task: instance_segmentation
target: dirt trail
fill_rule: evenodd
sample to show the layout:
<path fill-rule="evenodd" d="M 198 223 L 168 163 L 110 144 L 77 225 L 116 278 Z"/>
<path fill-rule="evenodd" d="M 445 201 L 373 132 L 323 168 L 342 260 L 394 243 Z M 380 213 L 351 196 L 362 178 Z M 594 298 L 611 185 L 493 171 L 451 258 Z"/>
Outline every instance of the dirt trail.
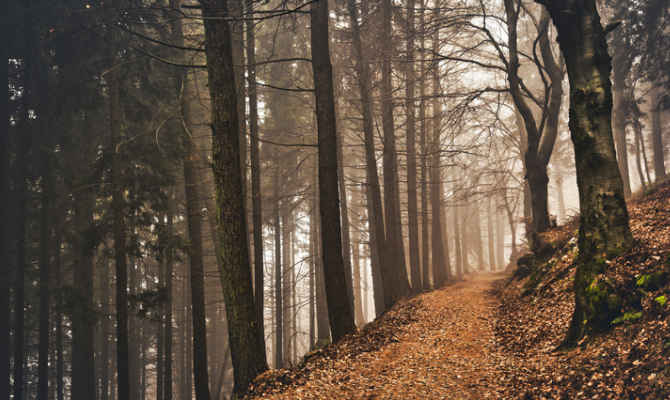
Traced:
<path fill-rule="evenodd" d="M 488 291 L 496 279 L 500 279 L 501 274 L 469 274 L 465 280 L 439 290 L 419 296 L 421 307 L 417 307 L 410 323 L 399 327 L 388 344 L 375 351 L 363 353 L 348 359 L 329 360 L 328 368 L 321 371 L 317 364 L 303 386 L 292 387 L 280 394 L 266 395 L 261 398 L 276 399 L 470 399 L 497 398 L 497 394 L 489 393 L 489 388 L 496 379 L 496 367 L 502 360 L 491 350 L 495 348 L 494 335 L 491 325 L 494 306 Z"/>

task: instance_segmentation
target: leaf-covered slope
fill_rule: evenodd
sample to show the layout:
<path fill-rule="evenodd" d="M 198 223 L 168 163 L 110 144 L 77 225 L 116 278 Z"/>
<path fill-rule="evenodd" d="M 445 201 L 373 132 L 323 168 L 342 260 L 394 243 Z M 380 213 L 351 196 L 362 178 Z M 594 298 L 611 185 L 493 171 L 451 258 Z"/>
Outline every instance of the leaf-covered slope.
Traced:
<path fill-rule="evenodd" d="M 564 353 L 554 353 L 553 349 L 559 344 L 570 321 L 574 299 L 572 288 L 575 267 L 574 260 L 577 251 L 568 240 L 567 246 L 556 246 L 561 249 L 554 260 L 555 264 L 530 296 L 521 297 L 526 281 L 515 282 L 497 292 L 499 302 L 495 325 L 496 337 L 504 354 L 522 356 L 524 367 L 505 376 L 506 398 L 589 399 L 670 399 L 670 329 L 668 325 L 668 305 L 664 299 L 670 297 L 670 289 L 667 284 L 670 271 L 670 185 L 665 185 L 652 193 L 628 202 L 632 231 L 637 242 L 634 248 L 608 263 L 607 271 L 597 279 L 607 290 L 602 294 L 620 316 L 612 324 L 613 329 L 595 337 L 587 338 L 574 350 Z M 574 226 L 560 228 L 546 234 L 549 241 L 574 235 Z"/>

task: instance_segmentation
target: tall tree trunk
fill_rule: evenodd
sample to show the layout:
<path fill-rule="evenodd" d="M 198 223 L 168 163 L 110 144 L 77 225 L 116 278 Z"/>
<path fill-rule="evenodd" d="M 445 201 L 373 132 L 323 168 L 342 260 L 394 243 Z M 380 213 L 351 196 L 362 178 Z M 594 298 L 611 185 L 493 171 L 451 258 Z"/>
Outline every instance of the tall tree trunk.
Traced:
<path fill-rule="evenodd" d="M 72 360 L 71 367 L 72 371 L 71 394 L 72 400 L 84 400 L 95 399 L 95 378 L 94 335 L 96 318 L 95 317 L 96 308 L 93 302 L 93 273 L 94 269 L 93 248 L 88 242 L 87 237 L 94 219 L 95 197 L 93 193 L 82 192 L 75 195 L 74 210 L 74 220 L 77 237 L 75 244 L 75 257 L 73 269 L 73 279 L 74 287 L 78 295 L 78 300 L 75 304 L 77 308 L 71 314 L 72 328 Z"/>
<path fill-rule="evenodd" d="M 643 194 L 647 188 L 645 182 L 647 182 L 645 179 L 642 167 L 641 158 L 641 151 L 640 147 L 641 135 L 637 126 L 634 130 L 635 145 L 634 150 L 635 148 L 635 161 L 637 169 L 638 174 L 638 178 L 640 182 L 640 189 Z"/>
<path fill-rule="evenodd" d="M 283 325 L 277 329 L 282 329 L 283 342 L 282 351 L 282 365 L 288 367 L 292 366 L 289 354 L 291 338 L 290 326 L 292 306 L 290 295 L 291 293 L 292 270 L 291 257 L 291 242 L 290 238 L 291 226 L 291 211 L 284 210 L 284 215 L 282 215 L 282 306 L 282 317 Z"/>
<path fill-rule="evenodd" d="M 53 219 L 52 215 L 53 195 L 53 177 L 51 172 L 50 157 L 46 155 L 43 160 L 41 179 L 43 183 L 42 188 L 40 234 L 39 288 L 39 317 L 38 340 L 38 375 L 37 400 L 49 400 L 49 360 L 50 338 L 51 284 L 52 279 L 51 257 L 53 238 Z"/>
<path fill-rule="evenodd" d="M 408 0 L 407 7 L 407 36 L 406 41 L 407 49 L 406 78 L 406 109 L 407 117 L 406 126 L 407 156 L 407 184 L 408 218 L 409 248 L 411 284 L 413 293 L 419 293 L 423 291 L 421 275 L 421 263 L 419 245 L 418 210 L 417 190 L 416 151 L 415 108 L 415 85 L 414 54 L 413 49 L 415 37 L 414 39 L 415 0 Z"/>
<path fill-rule="evenodd" d="M 337 150 L 338 176 L 341 216 L 343 260 L 344 264 L 345 280 L 347 290 L 347 294 L 352 312 L 355 316 L 354 309 L 354 300 L 353 281 L 351 257 L 351 249 L 350 228 L 348 208 L 348 202 L 344 169 L 344 138 L 341 131 L 337 133 Z"/>
<path fill-rule="evenodd" d="M 370 188 L 368 209 L 370 213 L 370 230 L 374 229 L 374 237 L 371 231 L 371 237 L 376 243 L 376 252 L 379 262 L 380 273 L 383 284 L 383 291 L 379 291 L 375 281 L 375 306 L 376 312 L 379 316 L 385 309 L 389 309 L 402 297 L 406 294 L 401 287 L 401 283 L 397 278 L 397 269 L 391 265 L 392 256 L 389 250 L 391 246 L 395 246 L 395 242 L 387 239 L 384 228 L 384 216 L 382 206 L 382 200 L 377 169 L 374 141 L 372 106 L 370 98 L 371 84 L 371 73 L 368 62 L 365 58 L 358 21 L 358 12 L 354 0 L 348 0 L 348 6 L 355 50 L 355 57 L 362 112 L 367 176 L 367 183 Z M 383 293 L 383 307 L 378 297 Z M 373 265 L 373 280 L 375 275 L 374 263 Z"/>
<path fill-rule="evenodd" d="M 26 234 L 28 190 L 27 164 L 31 146 L 31 132 L 26 111 L 21 123 L 22 133 L 18 146 L 17 162 L 19 166 L 17 175 L 16 192 L 16 268 L 14 280 L 14 349 L 13 390 L 13 399 L 23 400 L 24 378 L 25 341 L 25 286 L 26 264 Z"/>
<path fill-rule="evenodd" d="M 555 175 L 556 175 L 555 179 L 557 192 L 558 208 L 558 217 L 559 223 L 564 223 L 566 220 L 566 212 L 564 196 L 563 187 L 564 181 L 563 172 L 561 167 L 555 165 Z"/>
<path fill-rule="evenodd" d="M 312 63 L 315 89 L 319 163 L 319 203 L 321 227 L 325 226 L 329 229 L 321 229 L 323 267 L 326 284 L 326 295 L 330 325 L 333 342 L 337 342 L 344 336 L 355 331 L 353 312 L 349 305 L 342 252 L 342 240 L 337 177 L 337 136 L 332 74 L 332 66 L 330 61 L 328 28 L 329 16 L 327 0 L 316 0 L 310 7 Z"/>
<path fill-rule="evenodd" d="M 420 89 L 419 118 L 421 123 L 420 140 L 421 186 L 421 250 L 422 254 L 421 258 L 423 290 L 428 292 L 431 288 L 430 281 L 430 258 L 429 260 L 430 244 L 428 214 L 428 167 L 427 140 L 429 122 L 426 116 L 426 79 L 422 78 L 419 83 Z M 425 0 L 419 0 L 420 18 L 419 25 L 424 27 L 425 19 Z M 420 76 L 425 78 L 426 72 L 426 65 L 424 53 L 422 52 L 420 66 Z M 423 50 L 425 46 L 425 35 L 420 35 L 419 48 Z"/>
<path fill-rule="evenodd" d="M 612 93 L 614 102 L 612 120 L 612 129 L 616 144 L 616 151 L 619 170 L 623 180 L 625 198 L 629 198 L 632 192 L 630 182 L 626 133 L 627 124 L 626 119 L 628 104 L 628 100 L 624 93 L 627 92 L 625 85 L 625 79 L 624 72 L 618 68 L 614 68 Z"/>
<path fill-rule="evenodd" d="M 502 213 L 496 213 L 496 230 L 497 248 L 498 270 L 504 270 L 506 266 L 505 257 L 505 232 L 504 217 Z"/>
<path fill-rule="evenodd" d="M 222 283 L 226 310 L 234 373 L 234 395 L 243 393 L 254 378 L 259 374 L 268 369 L 261 343 L 260 334 L 256 318 L 252 281 L 246 232 L 246 217 L 244 209 L 244 196 L 240 166 L 240 147 L 235 78 L 231 45 L 231 33 L 228 21 L 219 17 L 228 14 L 228 3 L 211 0 L 200 0 L 203 11 L 209 84 L 212 101 L 212 121 L 214 173 L 216 185 L 217 213 L 222 261 Z"/>
<path fill-rule="evenodd" d="M 395 289 L 393 295 L 399 298 L 406 296 L 409 292 L 409 284 L 405 267 L 404 254 L 402 239 L 402 230 L 398 231 L 399 209 L 399 204 L 396 204 L 398 196 L 397 190 L 398 186 L 398 166 L 395 151 L 395 133 L 393 116 L 392 73 L 391 57 L 393 48 L 391 38 L 391 20 L 392 8 L 390 0 L 383 0 L 381 4 L 381 32 L 383 45 L 380 93 L 383 133 L 384 137 L 383 158 L 384 192 L 384 211 L 388 257 L 388 262 L 395 281 Z M 387 304 L 388 309 L 392 305 Z"/>
<path fill-rule="evenodd" d="M 140 321 L 136 315 L 131 314 L 128 321 L 129 333 L 129 358 L 130 380 L 130 396 L 131 400 L 140 400 L 141 387 L 140 380 L 141 376 L 140 353 Z M 138 277 L 139 273 L 136 256 L 134 252 L 130 252 L 128 259 L 129 261 L 128 275 L 129 281 L 128 286 L 129 296 L 133 297 L 137 296 L 140 285 Z M 137 239 L 137 232 L 134 225 L 134 221 L 138 214 L 134 214 L 131 218 L 130 237 L 130 242 L 135 242 Z"/>
<path fill-rule="evenodd" d="M 661 127 L 661 113 L 659 107 L 659 89 L 656 85 L 651 91 L 650 95 L 651 97 L 651 116 L 652 128 L 651 132 L 653 148 L 653 159 L 655 175 L 655 183 L 658 184 L 662 181 L 668 179 L 665 167 L 663 145 L 663 137 Z"/>
<path fill-rule="evenodd" d="M 461 278 L 463 274 L 463 259 L 461 241 L 465 241 L 467 239 L 461 237 L 459 206 L 455 201 L 452 207 L 453 207 L 453 213 L 454 223 L 453 227 L 454 235 L 455 257 L 455 268 L 457 277 Z M 455 184 L 451 187 L 455 188 Z M 454 196 L 456 194 L 454 191 Z"/>
<path fill-rule="evenodd" d="M 121 120 L 119 100 L 118 68 L 116 64 L 117 50 L 117 28 L 111 23 L 107 28 L 109 71 L 107 75 L 109 95 L 111 138 L 110 149 L 112 153 L 112 178 L 113 192 L 112 199 L 116 284 L 116 327 L 118 400 L 130 400 L 129 352 L 128 331 L 128 275 L 126 257 L 126 234 L 124 208 L 123 177 L 121 154 Z"/>
<path fill-rule="evenodd" d="M 0 400 L 9 400 L 11 388 L 10 384 L 11 366 L 11 343 L 10 339 L 11 325 L 11 244 L 10 233 L 12 228 L 10 205 L 11 194 L 10 157 L 12 153 L 10 132 L 11 128 L 11 106 L 9 86 L 9 77 L 7 65 L 9 60 L 10 26 L 13 17 L 12 12 L 14 7 L 6 7 L 0 18 L 0 65 L 4 66 L 0 70 L 0 111 L 0 204 L 3 204 L 0 208 Z"/>
<path fill-rule="evenodd" d="M 111 359 L 110 354 L 110 314 L 110 295 L 109 290 L 110 284 L 109 279 L 103 279 L 100 279 L 100 309 L 101 317 L 100 338 L 101 344 L 100 348 L 101 358 L 100 362 L 101 368 L 100 400 L 109 400 L 110 370 Z M 109 260 L 103 260 L 103 268 L 100 272 L 101 277 L 110 277 L 110 266 Z"/>
<path fill-rule="evenodd" d="M 276 163 L 274 175 L 274 213 L 273 211 L 274 220 L 275 256 L 275 331 L 274 368 L 278 369 L 283 367 L 283 308 L 282 279 L 283 281 L 282 265 L 281 228 L 279 188 L 280 184 L 279 173 L 279 153 L 277 152 L 275 158 Z"/>
<path fill-rule="evenodd" d="M 383 222 L 383 217 L 375 215 L 372 184 L 370 183 L 368 169 L 366 167 L 366 176 L 367 180 L 365 184 L 366 196 L 366 203 L 368 219 L 369 232 L 370 266 L 373 289 L 373 297 L 375 308 L 375 316 L 378 317 L 386 310 L 385 303 L 384 280 L 381 270 L 379 251 L 380 246 L 378 242 L 377 233 L 381 230 L 383 234 L 383 228 L 378 229 L 375 222 L 377 217 Z M 378 200 L 381 204 L 381 195 Z"/>
<path fill-rule="evenodd" d="M 492 199 L 488 197 L 487 202 L 487 241 L 488 249 L 489 267 L 490 271 L 497 271 L 496 263 L 495 250 L 494 233 L 493 224 L 493 219 L 494 215 L 491 206 Z"/>
<path fill-rule="evenodd" d="M 613 140 L 611 118 L 612 104 L 611 83 L 609 77 L 611 70 L 611 59 L 607 51 L 607 43 L 594 0 L 555 0 L 545 2 L 557 28 L 559 44 L 565 57 L 570 85 L 570 129 L 575 150 L 577 177 L 581 211 L 578 244 L 580 249 L 575 279 L 575 292 L 576 304 L 571 325 L 563 341 L 563 345 L 571 345 L 592 328 L 597 328 L 611 317 L 606 307 L 590 298 L 587 291 L 606 264 L 595 262 L 597 257 L 612 257 L 631 247 L 633 243 L 624 196 L 624 185 L 618 168 Z"/>
<path fill-rule="evenodd" d="M 172 334 L 173 330 L 172 321 L 174 292 L 173 291 L 173 245 L 169 243 L 166 248 L 165 259 L 165 289 L 167 294 L 167 298 L 164 306 L 165 318 L 165 331 L 164 335 L 165 339 L 164 360 L 164 391 L 163 389 L 164 400 L 172 400 L 173 394 L 172 384 L 173 382 L 172 377 L 173 343 Z M 169 241 L 172 241 L 175 204 L 174 195 L 174 188 L 168 188 L 168 201 L 167 216 L 166 233 Z"/>
<path fill-rule="evenodd" d="M 485 269 L 484 253 L 482 236 L 481 221 L 480 215 L 482 210 L 481 211 L 481 206 L 479 203 L 475 203 L 476 208 L 474 213 L 472 222 L 474 239 L 473 244 L 475 247 L 477 255 L 478 267 L 478 271 L 484 271 Z"/>
<path fill-rule="evenodd" d="M 54 229 L 53 242 L 54 258 L 53 265 L 54 269 L 55 293 L 54 297 L 55 305 L 55 343 L 56 369 L 55 380 L 56 400 L 64 400 L 64 371 L 63 320 L 62 278 L 62 268 L 61 251 L 63 243 L 64 220 L 63 215 L 53 206 L 51 213 L 53 217 L 53 222 Z M 93 399 L 95 399 L 95 387 L 96 381 L 95 377 L 94 346 L 94 332 L 91 330 L 89 340 L 91 344 L 91 350 L 90 354 L 92 362 L 90 366 L 92 371 L 90 384 L 92 388 Z M 92 292 L 93 286 L 93 281 L 91 278 L 91 303 L 93 298 Z"/>
<path fill-rule="evenodd" d="M 430 171 L 431 179 L 431 196 L 432 222 L 432 271 L 433 281 L 435 288 L 440 288 L 448 281 L 447 261 L 445 257 L 440 214 L 441 207 L 440 202 L 440 192 L 442 189 L 440 178 L 440 160 L 439 143 L 440 145 L 438 124 L 433 124 L 433 134 L 431 150 L 432 155 L 431 160 L 432 167 Z M 438 118 L 437 112 L 434 108 L 434 118 Z M 436 87 L 433 92 L 438 92 Z"/>
<path fill-rule="evenodd" d="M 157 324 L 156 341 L 156 400 L 164 400 L 164 367 L 165 345 L 165 325 L 168 323 L 165 317 L 164 305 L 159 305 L 158 311 L 159 319 L 159 323 Z M 165 288 L 165 244 L 164 235 L 159 234 L 159 245 L 161 248 L 161 254 L 157 257 L 158 271 L 158 288 Z M 158 214 L 162 224 L 165 218 L 164 214 Z"/>
<path fill-rule="evenodd" d="M 563 64 L 558 65 L 554 60 L 548 37 L 548 31 L 549 15 L 543 11 L 538 27 L 539 35 L 538 40 L 545 69 L 550 77 L 551 84 L 547 109 L 543 111 L 542 121 L 538 127 L 532 111 L 526 102 L 521 89 L 521 80 L 518 75 L 519 63 L 517 47 L 517 24 L 520 8 L 519 3 L 514 0 L 505 0 L 505 6 L 509 39 L 509 60 L 506 64 L 510 91 L 517 113 L 517 122 L 519 126 L 523 120 L 523 129 L 519 128 L 521 135 L 525 130 L 526 140 L 522 140 L 524 164 L 527 185 L 530 192 L 530 201 L 532 228 L 538 232 L 544 232 L 551 227 L 548 209 L 548 184 L 549 180 L 546 169 L 552 153 L 558 130 L 559 116 L 563 91 L 562 87 L 563 73 Z"/>
<path fill-rule="evenodd" d="M 185 191 L 188 234 L 190 244 L 188 253 L 190 264 L 191 303 L 193 335 L 193 368 L 196 398 L 198 400 L 210 400 L 210 395 L 207 362 L 207 344 L 203 260 L 202 237 L 202 222 L 201 217 L 202 207 L 198 194 L 198 175 L 197 170 L 199 163 L 199 153 L 196 143 L 188 132 L 182 132 L 182 143 L 186 151 L 184 155 L 184 185 Z M 188 75 L 182 74 L 182 88 L 180 109 L 182 119 L 186 126 L 192 126 L 190 103 L 188 99 Z"/>
<path fill-rule="evenodd" d="M 250 156 L 251 168 L 252 204 L 254 259 L 255 311 L 259 330 L 259 337 L 261 341 L 261 347 L 265 352 L 264 307 L 264 265 L 263 232 L 261 193 L 261 173 L 258 119 L 258 96 L 256 80 L 255 29 L 253 20 L 246 20 L 247 42 L 247 62 L 249 109 L 249 128 L 251 140 Z M 247 18 L 253 18 L 253 0 L 245 0 Z"/>
<path fill-rule="evenodd" d="M 469 259 L 468 251 L 468 247 L 469 241 L 467 225 L 468 211 L 468 207 L 466 203 L 463 207 L 463 219 L 461 225 L 461 242 L 462 272 L 464 274 L 468 274 L 470 271 L 468 257 Z"/>

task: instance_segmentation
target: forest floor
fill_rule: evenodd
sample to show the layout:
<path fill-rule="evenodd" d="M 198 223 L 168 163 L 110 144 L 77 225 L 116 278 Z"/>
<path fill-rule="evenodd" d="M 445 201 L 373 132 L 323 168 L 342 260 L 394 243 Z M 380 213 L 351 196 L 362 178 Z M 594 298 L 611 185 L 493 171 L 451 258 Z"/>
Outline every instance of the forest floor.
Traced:
<path fill-rule="evenodd" d="M 629 201 L 631 227 L 637 243 L 634 248 L 608 263 L 607 272 L 599 278 L 608 285 L 610 291 L 623 299 L 620 312 L 623 317 L 604 333 L 584 340 L 575 349 L 565 352 L 554 352 L 569 324 L 573 309 L 576 244 L 574 236 L 578 224 L 573 221 L 546 234 L 545 238 L 554 244 L 556 251 L 551 260 L 551 267 L 538 283 L 530 286 L 531 278 L 511 281 L 505 273 L 473 273 L 446 287 L 404 300 L 377 319 L 341 341 L 307 356 L 304 363 L 293 368 L 268 371 L 256 380 L 246 399 L 597 399 L 670 399 L 670 301 L 666 303 L 670 290 L 670 186 L 666 185 L 651 193 Z"/>

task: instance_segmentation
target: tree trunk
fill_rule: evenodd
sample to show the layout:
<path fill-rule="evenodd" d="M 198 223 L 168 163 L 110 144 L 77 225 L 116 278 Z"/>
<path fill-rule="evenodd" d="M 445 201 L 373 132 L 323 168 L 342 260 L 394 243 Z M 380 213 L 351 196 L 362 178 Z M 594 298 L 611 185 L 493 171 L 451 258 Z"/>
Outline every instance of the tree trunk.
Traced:
<path fill-rule="evenodd" d="M 240 166 L 240 144 L 235 81 L 231 44 L 231 34 L 228 21 L 217 17 L 228 14 L 228 3 L 211 0 L 200 0 L 203 10 L 209 85 L 212 102 L 213 166 L 216 185 L 217 212 L 222 260 L 222 282 L 234 372 L 234 395 L 243 393 L 254 378 L 259 374 L 268 369 L 263 350 L 255 312 L 253 289 L 246 232 L 246 217 L 244 209 L 244 196 Z"/>
<path fill-rule="evenodd" d="M 174 294 L 173 289 L 173 246 L 167 245 L 165 257 L 165 288 L 167 295 L 165 306 L 165 331 L 164 335 L 165 339 L 164 360 L 164 400 L 172 400 L 172 363 L 173 357 L 172 350 L 173 346 L 172 335 L 173 329 L 172 325 L 173 303 Z M 171 240 L 174 228 L 173 225 L 175 205 L 174 194 L 174 187 L 168 190 L 168 197 L 167 222 L 166 229 L 169 240 Z"/>
<path fill-rule="evenodd" d="M 3 84 L 0 90 L 0 204 L 3 204 L 0 208 L 0 400 L 9 400 L 11 388 L 10 384 L 11 366 L 11 343 L 10 339 L 11 325 L 11 244 L 10 234 L 12 225 L 10 206 L 11 193 L 10 158 L 12 153 L 10 132 L 11 126 L 11 105 L 9 85 Z M 2 14 L 0 22 L 0 63 L 5 67 L 0 69 L 0 82 L 9 82 L 8 70 L 10 34 L 10 22 L 14 18 L 11 14 L 13 7 L 6 7 Z"/>
<path fill-rule="evenodd" d="M 650 95 L 651 97 L 651 113 L 652 131 L 651 129 L 653 148 L 653 159 L 655 175 L 655 183 L 658 184 L 668 178 L 665 167 L 663 145 L 663 136 L 661 128 L 661 113 L 659 107 L 659 90 L 657 85 L 651 91 Z"/>
<path fill-rule="evenodd" d="M 100 284 L 100 297 L 101 309 L 100 307 L 101 319 L 100 335 L 101 345 L 101 361 L 100 359 L 101 371 L 100 400 L 109 400 L 110 374 L 110 366 L 111 362 L 109 342 L 110 344 L 110 295 L 109 291 L 110 281 L 103 278 Z M 110 277 L 110 266 L 108 260 L 103 260 L 103 268 L 100 272 L 101 277 Z"/>
<path fill-rule="evenodd" d="M 421 185 L 421 259 L 423 290 L 428 292 L 431 288 L 430 279 L 430 244 L 428 214 L 428 201 L 429 197 L 428 188 L 428 172 L 427 139 L 429 122 L 426 116 L 426 79 L 420 79 L 419 84 L 420 88 L 419 119 L 421 124 L 420 141 Z M 425 0 L 419 0 L 420 18 L 419 25 L 424 27 L 425 19 Z M 426 73 L 426 65 L 424 53 L 422 52 L 420 67 L 420 76 L 424 77 Z M 419 49 L 424 49 L 425 45 L 425 35 L 420 35 Z"/>
<path fill-rule="evenodd" d="M 481 213 L 481 207 L 479 203 L 475 203 L 476 208 L 473 216 L 472 225 L 474 238 L 473 242 L 477 255 L 478 268 L 476 269 L 479 271 L 484 271 L 485 269 L 484 253 L 482 236 L 481 221 L 480 215 Z"/>
<path fill-rule="evenodd" d="M 398 184 L 398 166 L 395 151 L 395 133 L 393 116 L 392 73 L 391 59 L 392 55 L 391 28 L 391 20 L 392 8 L 390 0 L 383 0 L 381 4 L 381 39 L 383 43 L 382 58 L 382 64 L 380 92 L 383 133 L 384 137 L 383 158 L 384 193 L 384 214 L 386 226 L 386 238 L 389 266 L 393 274 L 395 288 L 392 294 L 399 299 L 409 294 L 409 284 L 406 273 L 402 237 L 402 231 L 398 229 L 399 215 L 396 214 L 400 206 L 396 203 L 398 196 L 397 190 Z M 387 309 L 392 305 L 387 304 Z"/>
<path fill-rule="evenodd" d="M 358 22 L 358 12 L 355 5 L 355 1 L 349 0 L 348 6 L 355 50 L 355 58 L 363 121 L 364 138 L 367 178 L 367 183 L 370 189 L 368 206 L 370 221 L 371 237 L 376 243 L 376 253 L 379 260 L 379 267 L 383 290 L 378 290 L 378 286 L 375 281 L 375 307 L 377 315 L 381 314 L 384 309 L 389 309 L 405 294 L 399 286 L 399 282 L 396 278 L 396 268 L 392 267 L 390 261 L 392 257 L 389 248 L 396 243 L 387 239 L 384 229 L 384 218 L 382 206 L 382 200 L 377 169 L 374 141 L 372 106 L 370 101 L 371 81 L 371 73 L 368 62 L 365 58 Z M 383 293 L 383 308 L 378 298 Z M 375 276 L 375 268 L 373 263 L 373 280 Z"/>
<path fill-rule="evenodd" d="M 261 347 L 265 352 L 264 305 L 264 259 L 262 206 L 261 199 L 261 173 L 258 120 L 258 96 L 256 80 L 255 29 L 253 20 L 246 20 L 247 42 L 247 61 L 249 108 L 249 128 L 251 140 L 250 156 L 251 166 L 252 207 L 254 260 L 255 311 L 259 330 L 259 337 L 261 341 Z M 253 18 L 253 0 L 246 0 L 245 5 L 248 18 Z"/>
<path fill-rule="evenodd" d="M 373 193 L 372 185 L 369 180 L 368 168 L 366 168 L 366 176 L 367 180 L 365 184 L 368 221 L 369 230 L 370 266 L 371 275 L 373 287 L 373 298 L 375 309 L 375 316 L 378 317 L 386 310 L 385 303 L 384 280 L 382 276 L 379 252 L 380 247 L 376 233 L 383 229 L 378 229 L 376 225 L 376 217 L 374 208 Z M 379 220 L 383 220 L 382 216 L 378 216 Z M 378 200 L 381 204 L 381 195 Z"/>
<path fill-rule="evenodd" d="M 505 233 L 504 216 L 500 213 L 496 213 L 496 227 L 497 235 L 496 233 L 497 244 L 497 248 L 498 270 L 504 270 L 506 266 L 505 257 Z"/>
<path fill-rule="evenodd" d="M 318 0 L 310 6 L 312 63 L 315 89 L 319 163 L 319 203 L 321 227 L 325 226 L 329 229 L 321 229 L 323 264 L 329 319 L 333 342 L 337 342 L 344 336 L 355 331 L 353 312 L 349 304 L 342 252 L 342 242 L 337 173 L 337 136 L 332 74 L 332 66 L 330 61 L 328 28 L 329 17 L 327 0 Z"/>
<path fill-rule="evenodd" d="M 111 142 L 110 149 L 112 153 L 112 184 L 113 190 L 112 199 L 116 284 L 116 328 L 118 400 L 130 400 L 129 352 L 128 331 L 128 276 L 126 256 L 126 229 L 125 225 L 123 175 L 121 155 L 121 120 L 119 100 L 118 68 L 116 64 L 117 48 L 117 28 L 110 24 L 108 28 L 108 56 L 110 68 L 107 75 L 109 92 L 110 110 Z"/>
<path fill-rule="evenodd" d="M 71 367 L 72 371 L 71 394 L 72 400 L 84 400 L 95 399 L 95 377 L 94 336 L 96 317 L 95 318 L 96 307 L 93 301 L 93 277 L 94 265 L 93 254 L 94 250 L 88 242 L 87 235 L 94 219 L 95 197 L 93 193 L 78 193 L 75 197 L 74 223 L 77 234 L 73 272 L 73 283 L 78 296 L 77 309 L 73 310 L 71 317 L 72 325 L 72 360 Z"/>
<path fill-rule="evenodd" d="M 487 243 L 488 247 L 489 269 L 491 271 L 497 271 L 496 265 L 495 248 L 494 236 L 493 223 L 493 215 L 491 205 L 491 198 L 487 198 Z"/>
<path fill-rule="evenodd" d="M 459 210 L 459 206 L 455 201 L 452 207 L 453 207 L 453 213 L 454 223 L 453 227 L 454 235 L 455 257 L 455 266 L 456 274 L 459 279 L 463 276 L 463 258 L 461 242 L 466 240 L 465 238 L 461 238 L 460 219 Z M 455 183 L 453 187 L 455 188 Z M 455 191 L 454 194 L 455 197 Z"/>
<path fill-rule="evenodd" d="M 184 168 L 184 186 L 186 201 L 187 224 L 189 243 L 188 253 L 190 265 L 191 304 L 193 336 L 193 370 L 196 396 L 197 400 L 210 400 L 207 355 L 207 344 L 203 260 L 202 237 L 202 222 L 201 217 L 202 207 L 198 194 L 198 179 L 199 151 L 195 142 L 189 132 L 182 131 L 182 144 L 185 149 L 183 162 Z M 193 126 L 189 99 L 188 98 L 188 76 L 184 73 L 181 77 L 181 98 L 180 110 L 185 126 Z M 175 25 L 176 36 L 181 36 L 181 26 Z"/>
<path fill-rule="evenodd" d="M 283 306 L 282 282 L 283 278 L 282 265 L 281 229 L 279 188 L 280 184 L 279 173 L 279 153 L 277 152 L 275 158 L 276 163 L 274 175 L 274 225 L 275 247 L 275 337 L 274 368 L 278 369 L 283 367 Z"/>
<path fill-rule="evenodd" d="M 413 51 L 414 41 L 414 22 L 415 16 L 414 12 L 415 4 L 415 0 L 408 0 L 407 7 L 407 36 L 406 40 L 407 48 L 406 79 L 406 109 L 407 119 L 406 123 L 407 159 L 407 184 L 408 218 L 409 248 L 411 284 L 413 293 L 419 293 L 423 291 L 421 275 L 421 264 L 419 244 L 417 185 L 416 157 L 415 104 L 414 94 L 415 86 L 414 55 Z"/>
<path fill-rule="evenodd" d="M 510 91 L 515 107 L 518 112 L 517 118 L 522 117 L 526 138 L 523 154 L 526 178 L 530 194 L 532 229 L 538 232 L 544 232 L 551 227 L 548 209 L 548 184 L 549 180 L 546 169 L 553 149 L 557 134 L 562 95 L 563 66 L 555 63 L 549 43 L 547 26 L 549 22 L 549 15 L 543 11 L 538 27 L 539 33 L 538 39 L 545 68 L 551 81 L 548 108 L 543 111 L 542 123 L 538 126 L 532 111 L 526 102 L 521 90 L 521 80 L 518 75 L 519 65 L 517 46 L 517 23 L 519 15 L 519 9 L 515 0 L 505 0 L 505 6 L 509 36 L 509 61 L 507 65 L 507 69 Z"/>
<path fill-rule="evenodd" d="M 440 145 L 438 124 L 433 124 L 433 134 L 431 150 L 432 154 L 431 161 L 432 167 L 430 172 L 431 178 L 431 196 L 432 222 L 432 271 L 433 281 L 435 288 L 441 288 L 448 280 L 447 262 L 445 258 L 442 236 L 442 231 L 440 213 L 441 208 L 440 203 L 440 192 L 442 189 L 440 178 L 440 160 L 439 143 Z M 433 118 L 439 118 L 435 109 Z M 436 93 L 437 88 L 433 89 Z"/>
<path fill-rule="evenodd" d="M 343 135 L 341 131 L 337 135 L 337 147 L 338 177 L 341 215 L 342 237 L 343 259 L 344 264 L 345 280 L 350 307 L 355 317 L 354 308 L 354 300 L 353 281 L 351 257 L 351 250 L 350 227 L 348 209 L 348 202 L 344 169 L 344 150 Z"/>
<path fill-rule="evenodd" d="M 38 375 L 37 400 L 49 400 L 49 364 L 51 291 L 51 259 L 53 227 L 52 207 L 53 203 L 53 176 L 51 172 L 50 157 L 46 154 L 43 161 L 41 177 L 43 183 L 42 188 L 40 234 L 39 288 L 39 317 L 38 340 Z"/>
<path fill-rule="evenodd" d="M 575 280 L 575 292 L 576 304 L 571 325 L 562 344 L 571 345 L 593 328 L 597 329 L 605 324 L 609 324 L 612 313 L 607 311 L 607 306 L 599 303 L 586 293 L 596 276 L 602 272 L 607 264 L 595 261 L 599 256 L 613 257 L 631 247 L 633 243 L 624 196 L 624 185 L 618 168 L 612 133 L 611 115 L 612 107 L 611 83 L 609 77 L 611 70 L 611 59 L 607 51 L 607 43 L 594 0 L 555 0 L 545 2 L 558 31 L 558 40 L 566 61 L 570 87 L 570 128 L 576 156 L 576 165 L 581 214 L 578 242 L 579 254 Z"/>
<path fill-rule="evenodd" d="M 630 184 L 626 130 L 627 126 L 626 117 L 628 105 L 628 100 L 624 94 L 626 92 L 624 80 L 623 71 L 617 71 L 621 68 L 614 68 L 613 82 L 612 92 L 614 102 L 612 120 L 612 129 L 616 144 L 616 150 L 620 174 L 623 179 L 624 191 L 624 195 L 626 199 L 630 197 L 632 192 Z"/>

